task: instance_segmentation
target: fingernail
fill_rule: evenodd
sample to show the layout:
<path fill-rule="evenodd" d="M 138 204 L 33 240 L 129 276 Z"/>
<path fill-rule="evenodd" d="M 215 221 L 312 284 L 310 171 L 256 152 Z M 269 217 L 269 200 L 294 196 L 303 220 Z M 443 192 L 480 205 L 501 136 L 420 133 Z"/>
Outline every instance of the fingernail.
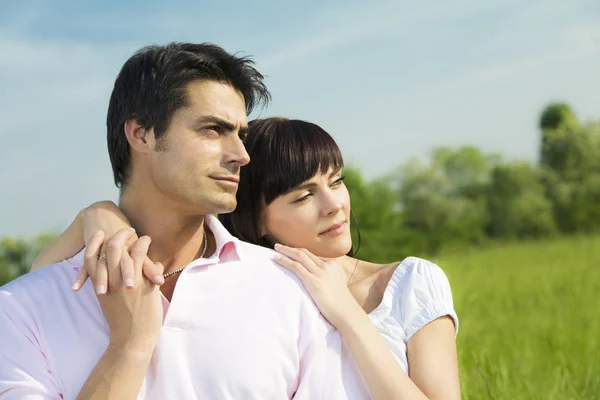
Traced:
<path fill-rule="evenodd" d="M 135 233 L 135 229 L 133 227 L 129 227 L 131 228 L 128 228 L 128 231 L 133 233 L 134 231 Z"/>
<path fill-rule="evenodd" d="M 282 257 L 278 254 L 277 253 L 274 257 L 275 262 L 276 261 L 279 261 Z"/>
<path fill-rule="evenodd" d="M 97 294 L 104 294 L 106 291 L 105 286 L 103 285 L 98 285 L 96 291 Z"/>
<path fill-rule="evenodd" d="M 129 288 L 133 288 L 134 287 L 134 283 L 133 279 L 129 278 L 124 281 L 124 285 Z"/>
<path fill-rule="evenodd" d="M 75 291 L 79 290 L 80 286 L 80 283 L 79 282 L 75 282 L 72 287 L 72 290 Z"/>
<path fill-rule="evenodd" d="M 159 285 L 162 285 L 164 282 L 164 277 L 162 275 L 158 275 L 154 278 L 154 282 Z"/>
<path fill-rule="evenodd" d="M 275 250 L 276 249 L 280 248 L 283 246 L 281 244 L 277 243 L 274 245 Z"/>

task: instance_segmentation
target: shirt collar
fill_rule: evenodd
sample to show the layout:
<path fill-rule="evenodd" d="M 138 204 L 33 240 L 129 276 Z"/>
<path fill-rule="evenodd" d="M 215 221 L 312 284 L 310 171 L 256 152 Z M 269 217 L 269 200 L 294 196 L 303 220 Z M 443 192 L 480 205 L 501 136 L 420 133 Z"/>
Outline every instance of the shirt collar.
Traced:
<path fill-rule="evenodd" d="M 220 256 L 224 249 L 231 247 L 236 257 L 241 260 L 243 256 L 243 251 L 240 240 L 232 235 L 222 224 L 216 216 L 212 215 L 205 215 L 205 222 L 208 228 L 212 233 L 215 239 L 216 247 L 215 255 Z"/>
<path fill-rule="evenodd" d="M 205 223 L 214 236 L 216 244 L 215 256 L 220 258 L 224 250 L 231 251 L 230 257 L 236 258 L 241 261 L 243 255 L 243 251 L 240 240 L 229 233 L 216 216 L 212 215 L 205 215 Z M 75 270 L 79 270 L 83 266 L 85 249 L 84 247 L 79 253 L 67 260 L 63 261 L 69 263 Z"/>

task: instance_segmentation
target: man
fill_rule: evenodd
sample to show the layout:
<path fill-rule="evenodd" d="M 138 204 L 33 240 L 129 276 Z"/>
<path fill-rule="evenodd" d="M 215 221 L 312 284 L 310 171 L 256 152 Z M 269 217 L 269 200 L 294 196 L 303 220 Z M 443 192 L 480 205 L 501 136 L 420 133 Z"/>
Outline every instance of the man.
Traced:
<path fill-rule="evenodd" d="M 254 106 L 270 99 L 262 77 L 247 58 L 234 57 L 215 45 L 179 43 L 142 49 L 125 63 L 116 81 L 107 111 L 108 145 L 116 185 L 121 187 L 120 206 L 141 237 L 128 252 L 126 243 L 134 233 L 123 229 L 108 241 L 105 257 L 86 252 L 86 263 L 107 263 L 109 274 L 107 293 L 97 296 L 89 283 L 76 294 L 70 288 L 84 260 L 81 253 L 73 259 L 32 272 L 0 288 L 0 399 L 136 399 L 252 399 L 334 399 L 343 397 L 339 335 L 326 323 L 298 281 L 271 261 L 271 251 L 241 242 L 230 235 L 211 214 L 229 212 L 235 208 L 239 169 L 250 161 L 243 144 L 248 115 Z M 160 288 L 142 276 L 141 268 L 152 237 L 149 257 L 165 266 L 166 280 Z M 136 266 L 132 283 L 121 279 L 120 263 Z"/>

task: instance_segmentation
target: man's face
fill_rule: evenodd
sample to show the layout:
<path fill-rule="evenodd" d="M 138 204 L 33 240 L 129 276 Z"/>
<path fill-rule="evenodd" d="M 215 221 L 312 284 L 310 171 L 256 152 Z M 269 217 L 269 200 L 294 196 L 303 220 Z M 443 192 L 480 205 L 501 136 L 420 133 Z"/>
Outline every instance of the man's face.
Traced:
<path fill-rule="evenodd" d="M 151 153 L 148 162 L 153 183 L 164 198 L 176 207 L 193 214 L 212 214 L 230 212 L 236 207 L 236 192 L 238 187 L 240 167 L 247 164 L 250 160 L 242 140 L 247 128 L 247 120 L 244 97 L 230 85 L 209 81 L 191 82 L 187 87 L 190 106 L 176 111 L 167 130 L 159 141 L 155 143 L 155 151 Z"/>

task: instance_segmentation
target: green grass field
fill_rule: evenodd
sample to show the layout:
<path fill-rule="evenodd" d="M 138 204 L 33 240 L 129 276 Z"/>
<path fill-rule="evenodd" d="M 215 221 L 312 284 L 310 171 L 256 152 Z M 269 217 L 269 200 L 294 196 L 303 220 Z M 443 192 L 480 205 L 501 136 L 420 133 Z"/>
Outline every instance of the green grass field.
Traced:
<path fill-rule="evenodd" d="M 490 248 L 439 256 L 435 261 L 446 271 L 452 285 L 455 305 L 460 321 L 458 341 L 463 399 L 541 399 L 545 400 L 600 399 L 600 238 L 583 238 L 579 237 L 529 243 L 497 245 Z"/>

